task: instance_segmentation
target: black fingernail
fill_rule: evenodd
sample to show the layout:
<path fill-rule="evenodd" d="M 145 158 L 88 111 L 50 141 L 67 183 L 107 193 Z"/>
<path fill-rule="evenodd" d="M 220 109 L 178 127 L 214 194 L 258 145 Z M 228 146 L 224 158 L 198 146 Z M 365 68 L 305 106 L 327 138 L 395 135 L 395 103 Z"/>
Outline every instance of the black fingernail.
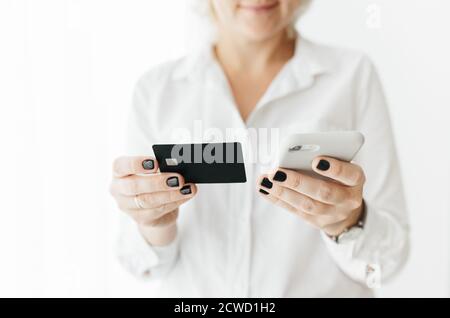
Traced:
<path fill-rule="evenodd" d="M 272 189 L 273 185 L 273 184 L 268 178 L 264 178 L 261 183 L 261 186 L 264 186 L 265 188 Z"/>
<path fill-rule="evenodd" d="M 287 177 L 286 173 L 285 173 L 282 171 L 277 171 L 273 179 L 274 180 L 278 182 L 282 182 L 286 181 Z"/>
<path fill-rule="evenodd" d="M 318 169 L 322 171 L 327 171 L 330 167 L 330 163 L 326 160 L 320 160 L 320 161 L 317 166 L 317 170 Z"/>
<path fill-rule="evenodd" d="M 186 195 L 188 195 L 192 193 L 191 187 L 190 185 L 186 185 L 180 189 L 181 194 Z"/>
<path fill-rule="evenodd" d="M 178 177 L 172 177 L 168 179 L 167 180 L 167 185 L 170 187 L 178 187 L 179 185 L 179 181 Z"/>
<path fill-rule="evenodd" d="M 153 170 L 154 168 L 154 161 L 150 159 L 148 160 L 146 160 L 142 162 L 142 165 L 145 170 Z"/>
<path fill-rule="evenodd" d="M 269 192 L 266 191 L 262 189 L 260 189 L 259 192 L 265 195 L 269 195 Z"/>

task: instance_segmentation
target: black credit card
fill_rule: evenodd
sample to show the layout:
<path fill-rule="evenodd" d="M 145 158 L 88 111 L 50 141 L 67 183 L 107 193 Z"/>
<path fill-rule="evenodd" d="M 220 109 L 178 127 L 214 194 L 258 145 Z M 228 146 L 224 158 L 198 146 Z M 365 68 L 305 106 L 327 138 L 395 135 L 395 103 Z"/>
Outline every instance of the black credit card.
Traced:
<path fill-rule="evenodd" d="M 241 143 L 216 143 L 194 144 L 161 144 L 153 145 L 153 150 L 161 172 L 180 173 L 184 178 L 186 183 L 246 183 L 246 175 Z"/>

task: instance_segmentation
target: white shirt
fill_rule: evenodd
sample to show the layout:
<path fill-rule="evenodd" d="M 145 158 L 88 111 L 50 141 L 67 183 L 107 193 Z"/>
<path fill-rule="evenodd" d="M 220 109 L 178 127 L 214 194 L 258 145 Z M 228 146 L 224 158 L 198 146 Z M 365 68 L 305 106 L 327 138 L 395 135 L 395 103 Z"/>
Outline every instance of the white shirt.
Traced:
<path fill-rule="evenodd" d="M 397 273 L 407 259 L 408 249 L 408 224 L 396 151 L 388 112 L 379 79 L 371 62 L 361 53 L 322 46 L 301 38 L 297 43 L 296 53 L 275 79 L 245 123 L 240 116 L 223 72 L 214 58 L 210 47 L 184 58 L 160 66 L 145 74 L 137 84 L 130 120 L 128 140 L 129 155 L 152 155 L 152 144 L 164 143 L 228 141 L 241 141 L 244 149 L 250 147 L 248 138 L 225 140 L 225 131 L 230 128 L 241 131 L 256 128 L 279 128 L 280 139 L 293 132 L 356 130 L 365 134 L 366 143 L 354 161 L 363 167 L 367 180 L 364 190 L 367 218 L 363 233 L 347 244 L 337 244 L 318 230 L 305 223 L 301 218 L 269 203 L 257 193 L 256 180 L 260 174 L 268 172 L 274 164 L 246 163 L 247 184 L 198 185 L 198 195 L 180 208 L 177 239 L 167 247 L 151 247 L 142 237 L 131 219 L 124 217 L 118 251 L 119 257 L 124 266 L 137 276 L 159 284 L 159 296 L 188 297 L 369 297 L 373 295 L 370 284 L 377 284 L 380 277 L 384 281 Z M 200 120 L 204 130 L 211 128 L 204 136 L 198 134 Z"/>

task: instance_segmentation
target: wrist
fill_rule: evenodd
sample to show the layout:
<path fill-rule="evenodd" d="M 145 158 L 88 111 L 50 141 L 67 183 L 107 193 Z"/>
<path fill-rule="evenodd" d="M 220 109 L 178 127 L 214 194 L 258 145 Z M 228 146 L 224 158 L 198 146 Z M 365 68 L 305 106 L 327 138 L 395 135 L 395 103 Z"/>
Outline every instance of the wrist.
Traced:
<path fill-rule="evenodd" d="M 174 223 L 164 227 L 155 227 L 140 225 L 138 227 L 141 234 L 150 245 L 157 247 L 161 247 L 169 245 L 174 241 L 177 235 L 177 225 L 178 224 Z"/>
<path fill-rule="evenodd" d="M 352 228 L 358 226 L 364 221 L 365 217 L 365 204 L 363 200 L 361 204 L 361 206 L 351 212 L 349 217 L 347 219 L 336 226 L 324 231 L 329 237 L 338 237 Z"/>
<path fill-rule="evenodd" d="M 359 224 L 363 216 L 364 208 L 364 202 L 362 202 L 360 206 L 361 207 L 359 207 L 353 211 L 352 211 L 351 215 L 345 224 L 346 226 L 344 230 L 349 229 Z"/>

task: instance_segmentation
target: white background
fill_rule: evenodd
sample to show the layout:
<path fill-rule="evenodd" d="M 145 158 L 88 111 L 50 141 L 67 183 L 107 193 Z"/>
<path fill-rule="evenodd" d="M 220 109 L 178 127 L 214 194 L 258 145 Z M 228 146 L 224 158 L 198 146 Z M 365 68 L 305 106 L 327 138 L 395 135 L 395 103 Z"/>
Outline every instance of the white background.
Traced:
<path fill-rule="evenodd" d="M 137 282 L 119 266 L 114 257 L 114 244 L 118 213 L 107 192 L 112 158 L 121 154 L 125 120 L 133 86 L 138 77 L 152 65 L 183 55 L 198 37 L 183 0 L 0 0 L 0 136 L 1 140 L 0 207 L 0 296 L 152 296 L 152 288 L 147 284 Z M 317 41 L 364 50 L 373 58 L 382 76 L 391 108 L 403 171 L 412 227 L 412 253 L 408 265 L 395 281 L 384 286 L 378 293 L 383 296 L 450 296 L 450 216 L 450 172 L 450 85 L 449 0 L 315 0 L 314 5 L 301 22 L 302 33 Z"/>

